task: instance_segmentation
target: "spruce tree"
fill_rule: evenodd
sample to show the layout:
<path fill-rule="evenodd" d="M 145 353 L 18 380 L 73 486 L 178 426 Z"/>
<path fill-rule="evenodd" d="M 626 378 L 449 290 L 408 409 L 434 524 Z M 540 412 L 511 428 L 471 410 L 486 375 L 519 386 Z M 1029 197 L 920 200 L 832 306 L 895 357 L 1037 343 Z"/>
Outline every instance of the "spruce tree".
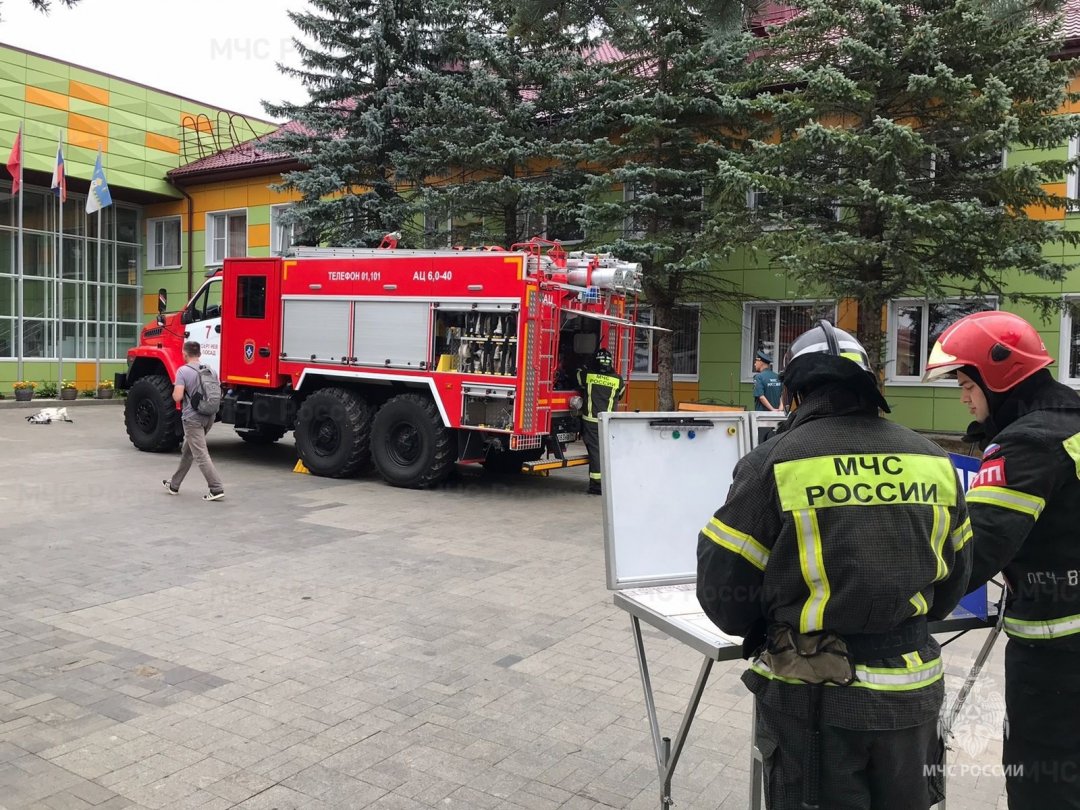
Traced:
<path fill-rule="evenodd" d="M 1027 299 L 1047 308 L 1056 302 L 1011 290 L 1007 281 L 1018 273 L 1059 281 L 1068 267 L 1044 247 L 1051 243 L 1076 245 L 1080 235 L 1032 213 L 1064 209 L 1067 200 L 1042 184 L 1062 182 L 1071 163 L 1047 159 L 1037 151 L 1063 147 L 1080 129 L 1077 116 L 1056 114 L 1071 96 L 1066 89 L 1074 63 L 1055 59 L 1059 17 L 1035 13 L 1031 2 L 987 2 L 983 0 L 792 0 L 797 16 L 771 33 L 761 61 L 769 65 L 767 88 L 754 103 L 762 124 L 745 165 L 722 164 L 722 181 L 758 190 L 761 244 L 808 295 L 822 294 L 859 302 L 858 335 L 880 367 L 883 356 L 882 308 L 898 297 Z M 1035 150 L 1030 154 L 1005 156 L 1007 150 Z M 1039 2 L 1060 9 L 1061 2 Z"/>
<path fill-rule="evenodd" d="M 755 65 L 748 57 L 755 43 L 739 22 L 725 25 L 704 8 L 670 0 L 638 4 L 618 18 L 609 19 L 610 40 L 616 49 L 582 114 L 593 133 L 580 144 L 579 167 L 590 174 L 590 195 L 581 212 L 591 238 L 623 259 L 642 263 L 644 296 L 651 307 L 653 324 L 666 330 L 674 329 L 677 304 L 700 304 L 708 310 L 738 294 L 716 274 L 717 264 L 737 243 L 740 219 L 746 219 L 745 193 L 732 195 L 729 188 L 716 183 L 717 167 L 733 157 L 749 125 L 747 97 Z M 656 334 L 659 408 L 674 409 L 673 383 L 674 363 L 672 331 L 661 331 Z M 715 211 L 713 228 L 708 227 L 709 211 Z"/>
<path fill-rule="evenodd" d="M 413 203 L 401 193 L 393 156 L 402 150 L 410 123 L 399 115 L 407 94 L 415 91 L 413 75 L 440 60 L 436 35 L 438 6 L 425 0 L 310 0 L 310 10 L 288 14 L 305 39 L 295 39 L 302 67 L 280 69 L 299 78 L 310 96 L 305 103 L 265 104 L 269 114 L 296 122 L 267 141 L 269 148 L 297 157 L 307 168 L 285 174 L 279 188 L 299 191 L 303 197 L 290 216 L 303 227 L 305 242 L 350 246 L 377 245 L 385 233 L 404 230 L 414 221 Z"/>
<path fill-rule="evenodd" d="M 555 145 L 566 138 L 579 102 L 584 61 L 579 41 L 568 31 L 552 31 L 542 38 L 517 36 L 511 27 L 516 5 L 502 0 L 475 0 L 449 4 L 440 40 L 443 59 L 414 75 L 414 91 L 402 113 L 412 125 L 394 159 L 413 196 L 427 216 L 426 242 L 431 246 L 454 244 L 494 244 L 506 247 L 542 234 L 558 235 L 567 202 L 573 199 L 580 182 L 551 158 Z"/>

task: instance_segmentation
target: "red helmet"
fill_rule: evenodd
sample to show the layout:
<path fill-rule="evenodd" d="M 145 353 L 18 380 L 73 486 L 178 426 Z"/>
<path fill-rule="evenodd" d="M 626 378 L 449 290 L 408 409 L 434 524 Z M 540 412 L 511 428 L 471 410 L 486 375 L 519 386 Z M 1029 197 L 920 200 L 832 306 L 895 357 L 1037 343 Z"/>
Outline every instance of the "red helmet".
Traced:
<path fill-rule="evenodd" d="M 937 379 L 964 366 L 971 366 L 977 369 L 988 389 L 1001 394 L 1053 362 L 1035 328 L 1023 318 L 1011 313 L 999 311 L 984 311 L 965 316 L 946 328 L 933 346 L 923 379 L 925 382 Z"/>

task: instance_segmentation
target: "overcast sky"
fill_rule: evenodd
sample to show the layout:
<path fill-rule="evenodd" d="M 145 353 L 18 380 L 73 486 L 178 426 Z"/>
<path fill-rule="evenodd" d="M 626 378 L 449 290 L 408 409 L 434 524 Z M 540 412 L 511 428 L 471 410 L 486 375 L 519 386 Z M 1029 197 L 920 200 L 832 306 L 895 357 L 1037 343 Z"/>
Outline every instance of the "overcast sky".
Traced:
<path fill-rule="evenodd" d="M 278 71 L 275 63 L 299 64 L 290 40 L 296 31 L 285 11 L 304 9 L 306 0 L 82 0 L 71 10 L 55 3 L 48 17 L 33 10 L 29 0 L 3 0 L 0 10 L 0 42 L 56 58 L 250 116 L 267 119 L 260 101 L 303 101 L 307 97 L 299 83 Z"/>

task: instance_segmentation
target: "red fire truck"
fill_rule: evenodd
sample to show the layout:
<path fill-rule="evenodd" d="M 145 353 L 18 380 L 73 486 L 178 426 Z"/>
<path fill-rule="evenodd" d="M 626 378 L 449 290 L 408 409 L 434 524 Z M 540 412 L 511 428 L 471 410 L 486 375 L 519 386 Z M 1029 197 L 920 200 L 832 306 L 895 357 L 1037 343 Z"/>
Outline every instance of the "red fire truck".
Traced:
<path fill-rule="evenodd" d="M 128 371 L 117 376 L 116 387 L 128 390 L 125 416 L 128 436 L 139 450 L 162 452 L 176 449 L 182 433 L 171 390 L 186 338 L 201 342 L 203 363 L 217 369 L 225 392 L 219 417 L 249 443 L 271 443 L 293 429 L 300 459 L 313 474 L 346 478 L 372 465 L 388 484 L 422 488 L 442 481 L 456 462 L 479 462 L 502 471 L 575 466 L 583 457 L 566 457 L 562 448 L 577 435 L 579 398 L 573 377 L 600 346 L 609 349 L 624 380 L 629 374 L 634 342 L 633 298 L 640 289 L 640 268 L 605 255 L 564 252 L 558 244 L 538 240 L 506 250 L 405 250 L 390 237 L 377 249 L 300 248 L 290 257 L 226 259 L 181 311 L 166 316 L 165 292 L 160 291 L 158 320 L 143 329 L 139 345 L 128 352 Z"/>

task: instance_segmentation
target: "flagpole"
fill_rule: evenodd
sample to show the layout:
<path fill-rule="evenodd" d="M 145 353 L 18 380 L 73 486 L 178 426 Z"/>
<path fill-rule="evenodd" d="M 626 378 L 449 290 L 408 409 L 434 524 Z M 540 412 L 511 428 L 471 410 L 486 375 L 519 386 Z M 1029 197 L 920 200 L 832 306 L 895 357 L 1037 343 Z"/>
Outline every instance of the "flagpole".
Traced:
<path fill-rule="evenodd" d="M 16 253 L 18 269 L 17 284 L 17 302 L 18 310 L 17 333 L 17 375 L 19 380 L 23 381 L 24 367 L 24 261 L 23 236 L 23 202 L 24 194 L 22 149 L 21 136 L 24 125 L 20 124 L 18 139 L 20 144 L 18 210 L 17 239 L 17 249 Z"/>
<path fill-rule="evenodd" d="M 102 318 L 101 307 L 101 259 L 102 245 L 101 241 L 102 213 L 100 207 L 97 212 L 98 221 L 97 227 L 96 274 L 96 307 L 95 330 L 95 386 L 100 384 L 101 341 L 101 322 Z"/>
<path fill-rule="evenodd" d="M 64 355 L 63 350 L 63 252 L 63 199 L 62 194 L 58 199 L 58 213 L 57 260 L 56 264 L 57 270 L 57 323 L 58 393 L 62 390 L 63 380 Z"/>

